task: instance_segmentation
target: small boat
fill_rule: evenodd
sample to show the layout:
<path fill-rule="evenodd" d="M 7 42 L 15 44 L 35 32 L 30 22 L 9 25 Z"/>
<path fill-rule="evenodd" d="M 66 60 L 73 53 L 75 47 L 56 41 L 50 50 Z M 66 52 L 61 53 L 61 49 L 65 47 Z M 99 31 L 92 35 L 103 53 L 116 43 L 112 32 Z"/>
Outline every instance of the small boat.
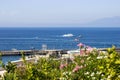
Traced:
<path fill-rule="evenodd" d="M 81 40 L 79 39 L 82 38 L 82 35 L 79 35 L 78 37 L 73 40 L 77 42 Z"/>
<path fill-rule="evenodd" d="M 10 49 L 13 51 L 17 51 L 18 50 L 14 48 Z"/>
<path fill-rule="evenodd" d="M 73 54 L 80 53 L 80 50 L 78 48 L 77 50 L 72 50 L 66 52 L 69 54 Z"/>
<path fill-rule="evenodd" d="M 62 37 L 73 37 L 75 35 L 71 34 L 66 34 L 62 35 Z"/>
<path fill-rule="evenodd" d="M 80 40 L 76 38 L 76 39 L 73 40 L 77 42 Z"/>

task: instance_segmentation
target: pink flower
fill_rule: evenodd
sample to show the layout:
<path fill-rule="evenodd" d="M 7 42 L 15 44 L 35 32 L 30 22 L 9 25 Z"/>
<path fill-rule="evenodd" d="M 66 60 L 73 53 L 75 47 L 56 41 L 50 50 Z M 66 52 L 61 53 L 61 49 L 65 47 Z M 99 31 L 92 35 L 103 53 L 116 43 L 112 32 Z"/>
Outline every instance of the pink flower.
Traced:
<path fill-rule="evenodd" d="M 84 45 L 85 44 L 80 43 L 76 46 L 83 47 Z"/>
<path fill-rule="evenodd" d="M 80 54 L 83 55 L 85 53 L 84 50 L 80 50 Z"/>
<path fill-rule="evenodd" d="M 77 65 L 73 70 L 72 72 L 76 72 L 80 69 L 84 67 L 83 66 L 79 66 Z"/>
<path fill-rule="evenodd" d="M 90 52 L 94 50 L 93 49 L 92 47 L 88 47 L 87 50 L 88 51 Z"/>
<path fill-rule="evenodd" d="M 86 53 L 87 54 L 89 54 L 91 52 L 87 50 Z"/>
<path fill-rule="evenodd" d="M 62 69 L 68 65 L 66 64 L 61 64 L 59 68 Z"/>

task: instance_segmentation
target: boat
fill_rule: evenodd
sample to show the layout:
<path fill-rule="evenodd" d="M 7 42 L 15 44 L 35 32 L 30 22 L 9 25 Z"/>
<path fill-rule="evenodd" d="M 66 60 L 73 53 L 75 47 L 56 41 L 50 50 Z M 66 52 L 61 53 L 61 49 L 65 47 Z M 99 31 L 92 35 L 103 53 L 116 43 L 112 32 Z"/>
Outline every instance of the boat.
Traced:
<path fill-rule="evenodd" d="M 63 37 L 73 37 L 74 35 L 70 33 L 69 34 L 65 34 L 61 36 Z"/>
<path fill-rule="evenodd" d="M 80 49 L 76 49 L 78 50 L 72 50 L 66 52 L 69 54 L 75 54 L 80 53 Z"/>
<path fill-rule="evenodd" d="M 73 40 L 77 42 L 80 40 L 76 38 L 76 39 Z"/>

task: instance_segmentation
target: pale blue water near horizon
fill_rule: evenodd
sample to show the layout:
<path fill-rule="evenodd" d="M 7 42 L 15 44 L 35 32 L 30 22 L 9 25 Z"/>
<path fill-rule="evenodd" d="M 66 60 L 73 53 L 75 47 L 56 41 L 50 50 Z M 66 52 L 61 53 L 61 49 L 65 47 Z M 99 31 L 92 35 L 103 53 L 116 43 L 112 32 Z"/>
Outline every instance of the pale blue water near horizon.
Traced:
<path fill-rule="evenodd" d="M 120 32 L 120 28 L 0 28 L 0 50 L 10 50 L 14 48 L 20 50 L 24 49 L 25 50 L 31 49 L 33 46 L 36 49 L 41 49 L 42 44 L 46 44 L 48 47 L 48 49 L 68 49 L 66 50 L 72 49 L 76 49 L 79 47 L 75 46 L 80 42 L 81 42 L 92 47 L 102 48 L 107 47 L 111 47 L 113 45 L 117 46 L 115 47 L 120 47 L 120 36 L 119 38 Z M 4 56 L 3 59 L 4 63 L 5 62 L 9 60 L 15 60 L 20 58 L 20 56 Z M 75 36 L 71 37 L 63 37 L 64 34 L 72 34 Z M 78 38 L 78 36 L 81 36 L 79 41 L 75 41 L 76 38 Z"/>

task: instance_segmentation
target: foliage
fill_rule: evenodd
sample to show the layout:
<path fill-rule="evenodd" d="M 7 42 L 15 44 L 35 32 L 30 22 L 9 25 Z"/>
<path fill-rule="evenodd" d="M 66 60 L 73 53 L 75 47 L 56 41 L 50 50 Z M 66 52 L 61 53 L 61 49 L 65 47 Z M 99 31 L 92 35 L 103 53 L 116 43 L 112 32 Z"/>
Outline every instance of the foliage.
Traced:
<path fill-rule="evenodd" d="M 75 59 L 68 59 L 70 60 L 65 59 L 61 60 L 63 59 L 58 60 L 49 58 L 48 59 L 44 58 L 40 58 L 37 62 L 38 63 L 26 63 L 24 55 L 23 56 L 22 55 L 23 59 L 24 66 L 18 67 L 17 67 L 12 63 L 9 62 L 4 68 L 5 68 L 7 72 L 5 74 L 3 78 L 3 80 L 101 80 L 99 79 L 108 80 L 120 80 L 120 55 L 115 51 L 115 47 L 113 46 L 112 48 L 108 48 L 107 52 L 103 53 L 96 50 L 91 51 L 88 55 L 81 56 L 77 56 L 73 58 Z"/>
<path fill-rule="evenodd" d="M 7 72 L 8 73 L 14 73 L 16 68 L 16 65 L 12 63 L 9 61 L 6 66 L 4 64 L 3 67 Z"/>

